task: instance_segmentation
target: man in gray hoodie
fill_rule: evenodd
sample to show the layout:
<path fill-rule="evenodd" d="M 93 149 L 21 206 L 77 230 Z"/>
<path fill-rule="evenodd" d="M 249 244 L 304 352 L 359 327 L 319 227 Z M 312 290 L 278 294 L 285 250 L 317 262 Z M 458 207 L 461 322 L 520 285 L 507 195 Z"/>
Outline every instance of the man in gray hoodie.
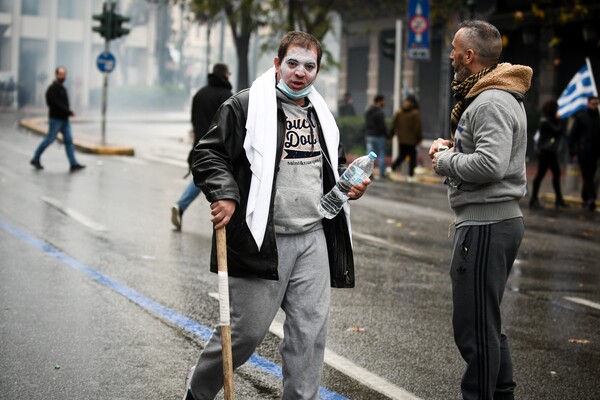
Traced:
<path fill-rule="evenodd" d="M 452 86 L 457 102 L 452 111 L 452 132 L 450 140 L 438 139 L 432 143 L 429 153 L 436 173 L 447 177 L 449 203 L 455 214 L 454 247 L 450 271 L 453 301 L 453 325 L 455 342 L 467 366 L 461 382 L 462 397 L 466 400 L 493 400 L 514 399 L 514 381 L 508 340 L 501 323 L 500 307 L 507 280 L 525 232 L 519 202 L 526 192 L 525 158 L 527 137 L 526 130 L 526 116 L 522 100 L 531 83 L 532 71 L 529 67 L 498 62 L 502 48 L 501 36 L 497 29 L 487 22 L 474 20 L 461 23 L 452 43 L 453 49 L 450 56 L 455 73 Z"/>

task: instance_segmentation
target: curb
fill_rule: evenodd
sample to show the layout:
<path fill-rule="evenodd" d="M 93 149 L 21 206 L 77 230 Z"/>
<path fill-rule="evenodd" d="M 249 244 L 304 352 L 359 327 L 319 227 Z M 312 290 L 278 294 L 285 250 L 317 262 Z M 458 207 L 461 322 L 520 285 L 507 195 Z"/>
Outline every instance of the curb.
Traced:
<path fill-rule="evenodd" d="M 98 144 L 90 140 L 88 141 L 74 138 L 73 141 L 74 147 L 78 150 L 84 153 L 89 153 L 101 155 L 113 155 L 134 156 L 134 149 L 131 147 L 111 145 L 104 145 Z M 45 136 L 47 135 L 48 118 L 37 118 L 23 119 L 19 121 L 19 125 L 38 135 Z M 57 138 L 60 142 L 64 142 L 61 134 Z"/>
<path fill-rule="evenodd" d="M 444 178 L 433 174 L 428 171 L 415 171 L 414 181 L 412 182 L 419 183 L 441 185 L 444 183 Z M 569 206 L 576 207 L 583 207 L 583 200 L 579 197 L 571 195 L 566 195 L 562 198 Z M 408 182 L 406 177 L 401 175 L 397 172 L 393 172 L 389 179 L 394 182 L 404 183 Z M 555 200 L 555 194 L 549 192 L 547 193 L 540 193 L 538 197 L 548 202 L 554 204 Z M 600 201 L 596 201 L 596 209 L 600 211 Z"/>

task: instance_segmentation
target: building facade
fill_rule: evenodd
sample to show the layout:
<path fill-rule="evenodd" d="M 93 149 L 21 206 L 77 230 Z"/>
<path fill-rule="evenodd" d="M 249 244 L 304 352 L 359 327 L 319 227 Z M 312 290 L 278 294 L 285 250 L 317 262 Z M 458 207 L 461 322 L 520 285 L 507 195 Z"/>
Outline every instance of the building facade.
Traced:
<path fill-rule="evenodd" d="M 21 107 L 45 105 L 44 92 L 54 77 L 55 68 L 60 65 L 68 68 L 67 85 L 73 105 L 78 108 L 96 107 L 103 77 L 96 63 L 97 56 L 105 50 L 105 40 L 91 29 L 100 23 L 92 19 L 92 15 L 101 14 L 104 0 L 0 0 L 0 83 L 3 89 L 14 88 L 14 95 L 3 106 Z M 229 63 L 235 72 L 235 52 L 222 50 L 226 29 L 214 29 L 220 24 L 213 24 L 213 35 L 209 37 L 208 32 L 189 18 L 189 12 L 183 5 L 175 6 L 165 1 L 149 2 L 145 0 L 113 0 L 116 5 L 116 11 L 131 18 L 124 26 L 131 30 L 129 34 L 110 42 L 109 49 L 116 59 L 116 67 L 109 75 L 110 88 L 152 86 L 171 84 L 178 86 L 184 85 L 187 92 L 204 83 L 211 59 L 213 63 L 222 60 Z"/>

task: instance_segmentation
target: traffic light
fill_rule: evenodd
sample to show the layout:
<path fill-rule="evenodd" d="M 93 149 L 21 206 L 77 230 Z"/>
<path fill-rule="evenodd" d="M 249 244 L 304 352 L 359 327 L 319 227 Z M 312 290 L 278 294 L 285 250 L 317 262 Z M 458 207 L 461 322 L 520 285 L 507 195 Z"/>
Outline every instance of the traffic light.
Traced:
<path fill-rule="evenodd" d="M 391 30 L 385 30 L 381 31 L 380 37 L 381 53 L 384 57 L 389 58 L 393 60 L 395 59 L 396 47 L 396 43 L 395 30 L 389 29 Z"/>
<path fill-rule="evenodd" d="M 101 14 L 97 14 L 92 16 L 93 20 L 96 20 L 100 22 L 100 25 L 92 28 L 93 31 L 98 33 L 107 40 L 110 40 L 110 32 L 111 28 L 110 23 L 110 12 L 107 10 L 106 3 L 104 3 L 103 10 Z"/>
<path fill-rule="evenodd" d="M 122 27 L 122 24 L 130 21 L 130 17 L 127 17 L 113 12 L 111 22 L 112 26 L 111 33 L 111 39 L 115 39 L 126 35 L 130 33 L 130 29 Z"/>
<path fill-rule="evenodd" d="M 386 57 L 393 59 L 391 60 L 395 59 L 395 55 L 396 43 L 395 38 L 387 38 L 382 40 L 382 54 Z"/>
<path fill-rule="evenodd" d="M 131 30 L 121 26 L 124 22 L 129 22 L 130 18 L 119 14 L 115 12 L 116 3 L 112 3 L 108 4 L 106 1 L 103 5 L 103 10 L 101 14 L 96 14 L 91 17 L 95 20 L 100 21 L 100 26 L 93 27 L 92 30 L 99 33 L 107 41 L 115 39 L 128 34 Z"/>

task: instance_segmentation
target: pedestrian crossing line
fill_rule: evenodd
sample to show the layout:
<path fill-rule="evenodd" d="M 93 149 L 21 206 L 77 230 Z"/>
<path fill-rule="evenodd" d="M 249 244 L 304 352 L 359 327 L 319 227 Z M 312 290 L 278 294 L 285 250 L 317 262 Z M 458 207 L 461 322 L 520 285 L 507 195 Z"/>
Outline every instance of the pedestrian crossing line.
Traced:
<path fill-rule="evenodd" d="M 583 305 L 600 310 L 600 304 L 584 299 L 577 297 L 575 297 L 565 296 L 564 299 L 578 304 Z"/>
<path fill-rule="evenodd" d="M 102 225 L 96 222 L 84 215 L 70 208 L 66 207 L 58 200 L 50 197 L 42 196 L 41 200 L 53 207 L 59 211 L 85 226 L 95 231 L 107 231 L 108 229 Z"/>
<path fill-rule="evenodd" d="M 325 351 L 325 364 L 326 364 L 347 376 L 359 382 L 369 388 L 380 393 L 393 400 L 421 400 L 420 398 L 371 372 L 355 364 L 348 359 L 326 348 Z M 273 321 L 269 329 L 270 332 L 282 340 L 284 335 L 283 324 L 277 321 Z M 218 293 L 213 292 L 208 295 L 218 300 Z"/>
<path fill-rule="evenodd" d="M 212 334 L 211 329 L 169 308 L 117 281 L 74 259 L 52 246 L 0 220 L 0 228 L 59 261 L 74 269 L 83 273 L 98 283 L 123 296 L 147 311 L 161 319 L 183 330 L 188 332 L 204 341 L 208 340 Z M 281 367 L 273 362 L 254 353 L 246 364 L 254 367 L 281 380 L 282 376 Z M 320 386 L 320 400 L 348 400 L 346 397 Z"/>

